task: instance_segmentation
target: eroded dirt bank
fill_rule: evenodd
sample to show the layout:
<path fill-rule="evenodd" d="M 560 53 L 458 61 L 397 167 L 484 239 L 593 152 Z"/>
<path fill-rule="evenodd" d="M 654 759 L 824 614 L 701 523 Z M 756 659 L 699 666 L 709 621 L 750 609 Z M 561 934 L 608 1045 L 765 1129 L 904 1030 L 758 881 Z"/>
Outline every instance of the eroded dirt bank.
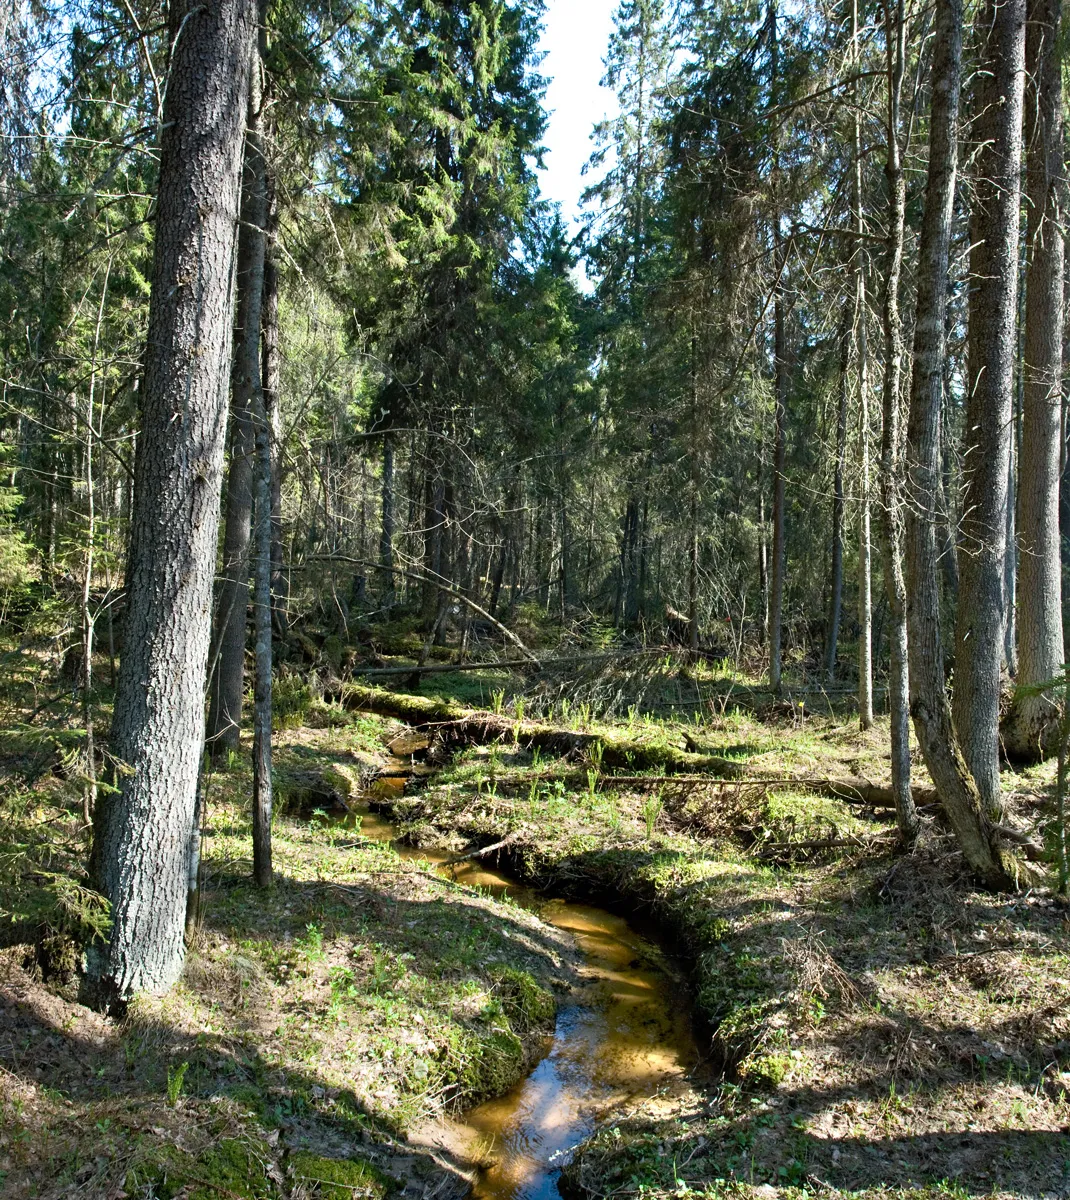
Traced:
<path fill-rule="evenodd" d="M 574 792 L 555 780 L 553 763 L 507 744 L 468 750 L 421 791 L 384 801 L 415 844 L 468 848 L 501 842 L 511 870 L 549 891 L 645 910 L 684 949 L 697 1002 L 712 1031 L 704 1051 L 725 1079 L 712 1093 L 693 1091 L 665 1107 L 637 1103 L 612 1116 L 565 1170 L 563 1186 L 574 1194 L 718 1192 L 749 1187 L 809 1188 L 877 1195 L 898 1191 L 943 1193 L 951 1179 L 964 1195 L 1062 1196 L 1070 1187 L 1070 983 L 1066 915 L 1046 893 L 999 898 L 972 891 L 952 848 L 933 825 L 916 855 L 903 858 L 869 838 L 833 860 L 775 869 L 745 850 L 730 830 L 699 837 L 687 811 L 703 807 L 695 791 L 678 805 L 666 794 L 652 805 L 649 789 Z M 746 819 L 752 844 L 755 825 L 793 807 L 792 821 L 801 824 L 813 797 L 768 797 Z"/>
<path fill-rule="evenodd" d="M 600 1122 L 629 1103 L 689 1093 L 688 1075 L 700 1058 L 692 1035 L 690 1006 L 681 979 L 657 948 L 631 928 L 624 918 L 588 904 L 548 898 L 484 863 L 489 855 L 455 857 L 448 850 L 402 849 L 402 856 L 428 862 L 459 883 L 530 910 L 574 942 L 577 954 L 571 989 L 559 998 L 554 1028 L 534 1069 L 513 1087 L 453 1119 L 429 1120 L 409 1131 L 410 1139 L 446 1155 L 472 1175 L 471 1200 L 550 1200 L 557 1195 L 561 1172 L 575 1146 L 596 1131 Z M 400 831 L 362 803 L 344 823 L 379 841 L 394 841 Z M 405 765 L 398 763 L 373 788 L 373 794 L 397 796 Z"/>
<path fill-rule="evenodd" d="M 386 798 L 410 843 L 460 855 L 499 841 L 511 869 L 562 896 L 618 900 L 658 922 L 683 949 L 695 998 L 710 1027 L 700 1051 L 725 1074 L 720 1086 L 614 1101 L 561 1180 L 572 1196 L 680 1196 L 1065 1196 L 1070 1158 L 1070 965 L 1065 914 L 1046 893 L 994 898 L 971 890 L 950 844 L 931 821 L 917 855 L 896 857 L 877 814 L 813 793 L 638 782 L 602 789 L 594 760 L 525 750 L 505 741 L 464 752 L 406 798 Z M 545 1037 L 547 1004 L 576 982 L 572 939 L 523 910 L 468 890 L 326 819 L 326 810 L 383 770 L 385 747 L 401 729 L 382 719 L 319 708 L 316 727 L 282 735 L 278 758 L 277 888 L 267 897 L 249 885 L 248 777 L 241 765 L 214 774 L 209 789 L 205 919 L 180 988 L 163 1000 L 140 1003 L 121 1027 L 83 1010 L 65 981 L 63 953 L 36 960 L 18 946 L 3 955 L 0 1061 L 0 1168 L 3 1194 L 15 1197 L 351 1197 L 444 1197 L 468 1186 L 457 1161 L 413 1133 L 520 1078 Z M 871 770 L 883 747 L 831 720 L 773 729 L 741 717 L 726 733 L 756 775 L 773 776 L 773 768 Z M 74 871 L 83 849 L 60 772 L 40 774 L 44 748 L 29 802 L 8 810 L 13 839 L 49 845 L 54 869 Z"/>

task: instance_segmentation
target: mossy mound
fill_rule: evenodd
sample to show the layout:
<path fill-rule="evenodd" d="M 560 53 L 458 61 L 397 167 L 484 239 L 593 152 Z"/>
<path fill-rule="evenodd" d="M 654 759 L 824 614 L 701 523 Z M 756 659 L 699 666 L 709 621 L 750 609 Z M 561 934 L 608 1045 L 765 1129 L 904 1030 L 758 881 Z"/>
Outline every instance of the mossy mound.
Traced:
<path fill-rule="evenodd" d="M 493 972 L 496 979 L 498 996 L 504 1012 L 514 1029 L 521 1034 L 552 1025 L 556 1014 L 556 1003 L 552 994 L 537 983 L 529 972 L 509 967 L 501 967 Z"/>
<path fill-rule="evenodd" d="M 127 1175 L 124 1186 L 127 1194 L 160 1200 L 217 1200 L 220 1195 L 236 1196 L 246 1200 L 273 1200 L 281 1194 L 266 1171 L 265 1162 L 270 1161 L 270 1150 L 267 1145 L 249 1138 L 226 1138 L 196 1155 L 171 1147 L 156 1148 L 152 1155 L 133 1165 Z"/>
<path fill-rule="evenodd" d="M 308 1152 L 299 1152 L 291 1157 L 289 1165 L 294 1182 L 293 1196 L 306 1197 L 310 1200 L 381 1200 L 389 1194 L 390 1189 L 384 1177 L 368 1163 L 358 1160 L 324 1158 Z"/>

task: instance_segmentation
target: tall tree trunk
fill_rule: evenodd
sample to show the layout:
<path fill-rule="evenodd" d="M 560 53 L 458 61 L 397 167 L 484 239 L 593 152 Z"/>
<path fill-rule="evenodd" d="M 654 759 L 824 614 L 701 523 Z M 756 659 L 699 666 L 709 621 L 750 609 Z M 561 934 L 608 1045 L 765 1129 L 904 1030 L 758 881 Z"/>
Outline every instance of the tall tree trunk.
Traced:
<path fill-rule="evenodd" d="M 779 695 L 782 683 L 783 604 L 786 575 L 786 473 L 789 373 L 784 276 L 786 265 L 786 246 L 782 235 L 779 190 L 779 149 L 774 138 L 772 177 L 772 225 L 775 277 L 773 296 L 774 318 L 774 397 L 775 403 L 773 471 L 774 483 L 772 520 L 773 524 L 769 629 L 769 680 L 772 691 Z M 773 106 L 779 103 L 780 90 L 779 67 L 778 12 L 776 0 L 770 0 L 768 18 L 770 97 Z"/>
<path fill-rule="evenodd" d="M 86 740 L 86 784 L 83 801 L 83 815 L 86 825 L 90 825 L 98 794 L 98 784 L 96 768 L 95 730 L 92 706 L 94 685 L 93 662 L 96 615 L 91 606 L 92 583 L 94 574 L 97 531 L 97 512 L 95 498 L 96 479 L 94 472 L 94 429 L 103 428 L 104 397 L 101 397 L 99 425 L 96 410 L 97 372 L 101 333 L 113 260 L 109 258 L 101 291 L 93 338 L 90 381 L 87 398 L 84 479 L 87 501 L 86 521 L 84 538 L 85 558 L 80 610 L 82 630 L 82 709 Z"/>
<path fill-rule="evenodd" d="M 238 241 L 237 278 L 237 317 L 235 326 L 230 429 L 230 462 L 227 478 L 222 579 L 219 590 L 215 636 L 214 667 L 208 722 L 208 746 L 214 755 L 237 750 L 240 746 L 249 596 L 250 549 L 255 457 L 256 451 L 253 400 L 261 382 L 260 333 L 265 263 L 266 196 L 255 176 L 263 159 L 253 141 L 258 136 L 259 106 L 250 104 L 243 176 L 241 219 Z"/>
<path fill-rule="evenodd" d="M 690 360 L 691 442 L 688 459 L 689 472 L 688 479 L 688 637 L 689 649 L 692 660 L 697 661 L 699 646 L 699 613 L 698 609 L 699 573 L 699 485 L 700 467 L 699 458 L 702 442 L 699 426 L 698 365 L 697 340 L 693 321 L 690 343 Z"/>
<path fill-rule="evenodd" d="M 231 350 L 234 263 L 242 147 L 256 11 L 255 0 L 224 0 L 209 6 L 176 0 L 169 13 L 172 56 L 165 104 L 157 199 L 154 259 L 128 567 L 124 641 L 112 727 L 112 748 L 119 763 L 115 791 L 99 798 L 94 826 L 93 877 L 111 905 L 112 925 L 107 946 L 93 955 L 89 974 L 97 976 L 101 1004 L 121 1002 L 140 992 L 159 993 L 176 982 L 184 961 L 184 917 L 198 775 L 204 743 L 204 705 Z"/>
<path fill-rule="evenodd" d="M 944 353 L 945 363 L 943 385 L 943 416 L 941 422 L 940 469 L 937 515 L 940 564 L 944 579 L 945 594 L 953 601 L 957 601 L 959 585 L 956 536 L 957 522 L 952 501 L 951 453 L 946 415 L 946 407 L 950 390 L 950 373 L 949 356 Z"/>
<path fill-rule="evenodd" d="M 979 791 L 961 753 L 952 723 L 944 672 L 938 580 L 938 502 L 941 474 L 941 424 L 949 261 L 957 164 L 957 132 L 962 50 L 962 0 L 937 0 L 932 89 L 929 166 L 918 258 L 918 284 L 910 406 L 907 437 L 907 488 L 906 526 L 911 713 L 924 758 L 969 866 L 982 881 L 997 888 L 1010 882 L 1010 872 L 982 805 Z"/>
<path fill-rule="evenodd" d="M 840 335 L 841 359 L 839 399 L 836 432 L 836 460 L 834 478 L 831 545 L 831 594 L 826 636 L 826 675 L 829 683 L 835 679 L 838 642 L 842 608 L 843 578 L 843 537 L 845 504 L 844 477 L 846 457 L 848 396 L 850 388 L 849 379 L 850 323 L 848 311 L 845 307 Z"/>
<path fill-rule="evenodd" d="M 1006 553 L 1004 559 L 1003 586 L 1003 637 L 1002 662 L 1012 681 L 1018 672 L 1017 645 L 1017 602 L 1018 560 L 1016 536 L 1017 454 L 1015 430 L 1017 426 L 1017 420 L 1013 418 L 1010 452 L 1008 456 L 1007 499 L 1005 511 L 1005 535 Z"/>
<path fill-rule="evenodd" d="M 770 594 L 769 643 L 769 683 L 773 692 L 779 694 L 782 684 L 783 605 L 786 576 L 786 475 L 789 373 L 786 328 L 785 299 L 779 290 L 774 305 L 775 396 L 773 526 Z"/>
<path fill-rule="evenodd" d="M 901 372 L 904 348 L 899 294 L 903 254 L 906 190 L 899 143 L 901 94 L 905 63 L 905 0 L 893 0 L 886 7 L 887 84 L 888 88 L 886 174 L 890 191 L 883 313 L 885 352 L 881 470 L 882 557 L 889 618 L 890 665 L 889 696 L 892 789 L 901 841 L 909 845 L 918 837 L 919 821 L 911 793 L 908 690 L 908 638 L 903 557 L 903 518 L 900 482 L 903 465 L 902 396 Z"/>
<path fill-rule="evenodd" d="M 986 0 L 979 17 L 982 45 L 974 135 L 980 148 L 970 230 L 972 283 L 969 308 L 968 382 L 963 457 L 963 510 L 959 559 L 960 591 L 956 628 L 954 719 L 964 756 L 976 782 L 986 811 L 995 820 L 1001 812 L 998 727 L 1003 623 L 1003 584 L 1017 302 L 1021 151 L 1025 33 L 1025 0 Z"/>
<path fill-rule="evenodd" d="M 858 616 L 859 624 L 858 659 L 858 703 L 860 728 L 866 732 L 874 725 L 872 648 L 873 640 L 872 572 L 872 546 L 870 505 L 869 388 L 864 237 L 866 231 L 863 204 L 861 123 L 856 82 L 852 137 L 852 207 L 856 243 L 853 254 L 854 304 L 852 334 L 855 354 L 859 420 L 858 452 L 859 498 Z M 857 69 L 859 26 L 858 0 L 854 0 L 852 7 L 852 62 Z"/>
<path fill-rule="evenodd" d="M 1022 438 L 1018 503 L 1020 566 L 1018 597 L 1018 689 L 1034 688 L 1060 673 L 1064 660 L 1059 522 L 1064 300 L 1064 252 L 1060 205 L 1063 147 L 1062 79 L 1058 42 L 1061 14 L 1061 0 L 1031 0 L 1026 35 L 1027 72 L 1025 128 L 1028 136 L 1027 169 L 1027 269 Z M 1056 752 L 1058 709 L 1049 696 L 1018 691 L 1001 733 L 1009 756 L 1022 761 L 1035 761 Z"/>
<path fill-rule="evenodd" d="M 254 514 L 253 553 L 255 648 L 252 826 L 253 842 L 253 876 L 258 887 L 270 887 L 273 881 L 271 832 L 273 800 L 272 787 L 272 561 L 273 473 L 271 427 L 263 385 L 262 364 L 258 336 L 262 327 L 263 301 L 267 282 L 266 259 L 270 191 L 260 129 L 262 98 L 258 63 L 252 74 L 245 156 L 246 168 L 243 183 L 248 195 L 242 209 L 256 247 L 251 255 L 248 279 L 237 281 L 250 292 L 243 335 L 239 344 L 242 357 L 240 364 L 242 388 L 248 392 L 254 435 Z M 261 58 L 266 50 L 266 0 L 261 0 L 258 25 Z"/>
<path fill-rule="evenodd" d="M 273 665 L 272 628 L 271 553 L 272 500 L 271 495 L 272 464 L 270 422 L 261 396 L 255 400 L 257 465 L 255 488 L 254 565 L 255 663 L 253 763 L 253 874 L 257 886 L 268 887 L 273 883 L 272 856 L 272 823 L 273 801 L 272 770 L 272 683 Z"/>
<path fill-rule="evenodd" d="M 436 445 L 434 463 L 429 466 L 425 481 L 424 554 L 424 573 L 431 580 L 441 580 L 444 529 L 445 489 L 438 460 Z M 441 590 L 432 581 L 424 584 L 422 612 L 424 622 L 427 627 L 440 627 L 439 612 L 441 601 Z"/>
<path fill-rule="evenodd" d="M 769 635 L 770 605 L 768 558 L 768 542 L 764 484 L 764 450 L 759 450 L 757 481 L 758 559 L 761 618 L 758 632 L 759 636 L 759 645 L 764 647 L 767 643 Z"/>
<path fill-rule="evenodd" d="M 277 257 L 278 205 L 273 168 L 267 169 L 268 223 L 265 253 L 262 311 L 262 386 L 271 436 L 270 449 L 272 460 L 271 489 L 271 586 L 274 624 L 280 638 L 285 637 L 288 630 L 288 583 L 285 570 L 282 510 L 282 468 L 281 355 L 279 325 L 279 275 Z M 267 144 L 274 126 L 267 123 L 264 139 Z M 265 161 L 270 148 L 268 143 L 265 147 Z"/>
<path fill-rule="evenodd" d="M 394 486 L 394 435 L 388 431 L 382 435 L 381 521 L 379 544 L 379 559 L 382 573 L 383 605 L 387 607 L 392 605 L 394 598 L 394 511 L 395 507 Z"/>

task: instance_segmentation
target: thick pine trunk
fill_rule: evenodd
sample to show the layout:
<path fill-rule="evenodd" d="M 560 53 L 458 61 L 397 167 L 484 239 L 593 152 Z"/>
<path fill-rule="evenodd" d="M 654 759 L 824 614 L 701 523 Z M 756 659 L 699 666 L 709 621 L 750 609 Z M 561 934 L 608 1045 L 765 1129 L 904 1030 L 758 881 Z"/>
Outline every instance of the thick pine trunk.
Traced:
<path fill-rule="evenodd" d="M 1027 168 L 1027 268 L 1022 439 L 1018 499 L 1019 572 L 1018 585 L 1018 687 L 1031 688 L 1057 676 L 1064 662 L 1059 521 L 1059 487 L 1061 456 L 1064 254 L 1060 206 L 1063 140 L 1061 67 L 1057 44 L 1061 13 L 1061 0 L 1031 0 L 1027 30 L 1026 132 L 1028 137 Z M 1056 751 L 1058 710 L 1048 695 L 1018 693 L 1001 732 L 1007 754 L 1020 761 L 1036 761 Z"/>
<path fill-rule="evenodd" d="M 954 719 L 963 754 L 978 787 L 986 813 L 995 820 L 1001 812 L 998 728 L 1003 625 L 1003 586 L 1016 324 L 1025 32 L 1025 0 L 987 0 L 979 16 L 982 45 L 974 135 L 980 148 L 970 229 L 972 281 L 969 308 L 968 381 L 963 456 L 963 509 L 959 558 L 960 596 L 957 614 Z"/>
<path fill-rule="evenodd" d="M 941 414 L 946 341 L 947 283 L 957 164 L 957 130 L 962 54 L 962 0 L 937 0 L 929 167 L 918 259 L 918 284 L 910 407 L 907 437 L 907 506 L 906 527 L 911 714 L 924 758 L 968 864 L 982 881 L 997 888 L 1012 883 L 1011 874 L 984 811 L 978 789 L 962 755 L 952 723 L 946 688 L 940 618 L 938 563 L 938 505 L 941 479 Z"/>
<path fill-rule="evenodd" d="M 899 294 L 903 254 L 906 190 L 899 143 L 900 102 L 905 61 L 905 25 L 904 0 L 899 0 L 894 8 L 889 4 L 886 23 L 888 89 L 886 174 L 889 187 L 888 233 L 883 314 L 885 361 L 881 471 L 882 558 L 889 617 L 890 666 L 889 693 L 892 786 L 896 804 L 897 823 L 901 840 L 908 845 L 916 839 L 920 824 L 910 791 L 910 765 L 908 687 L 908 634 L 906 616 L 906 587 L 903 569 L 903 519 L 900 483 L 903 466 L 902 397 L 901 370 L 904 348 Z"/>
<path fill-rule="evenodd" d="M 207 5 L 178 0 L 170 9 L 172 56 L 165 106 L 156 214 L 156 234 L 129 560 L 124 641 L 112 727 L 112 749 L 123 768 L 116 776 L 116 791 L 100 797 L 94 829 L 93 878 L 111 904 L 112 926 L 108 944 L 91 965 L 104 1004 L 168 989 L 178 978 L 184 961 L 184 918 L 197 783 L 204 742 L 204 705 L 232 339 L 234 253 L 238 220 L 241 155 L 256 9 L 255 0 L 219 0 Z"/>

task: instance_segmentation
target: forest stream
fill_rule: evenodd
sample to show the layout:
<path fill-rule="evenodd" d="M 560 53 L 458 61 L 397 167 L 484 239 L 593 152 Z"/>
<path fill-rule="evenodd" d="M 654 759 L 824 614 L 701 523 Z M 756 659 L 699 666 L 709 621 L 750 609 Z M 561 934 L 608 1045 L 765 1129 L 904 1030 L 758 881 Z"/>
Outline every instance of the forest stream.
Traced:
<path fill-rule="evenodd" d="M 685 991 L 667 972 L 657 949 L 622 917 L 589 905 L 549 897 L 474 859 L 447 866 L 448 852 L 410 848 L 397 843 L 398 828 L 383 816 L 364 805 L 358 811 L 361 832 L 371 839 L 392 842 L 404 858 L 426 860 L 460 883 L 512 901 L 573 936 L 581 955 L 581 982 L 559 1004 L 553 1035 L 546 1039 L 545 1053 L 525 1079 L 503 1096 L 478 1105 L 448 1127 L 439 1127 L 424 1136 L 464 1160 L 478 1164 L 470 1195 L 473 1200 L 553 1200 L 559 1195 L 557 1183 L 568 1150 L 594 1131 L 595 1125 L 636 1099 L 650 1097 L 681 1079 L 699 1062 Z M 388 786 L 403 787 L 404 779 L 392 773 Z"/>

